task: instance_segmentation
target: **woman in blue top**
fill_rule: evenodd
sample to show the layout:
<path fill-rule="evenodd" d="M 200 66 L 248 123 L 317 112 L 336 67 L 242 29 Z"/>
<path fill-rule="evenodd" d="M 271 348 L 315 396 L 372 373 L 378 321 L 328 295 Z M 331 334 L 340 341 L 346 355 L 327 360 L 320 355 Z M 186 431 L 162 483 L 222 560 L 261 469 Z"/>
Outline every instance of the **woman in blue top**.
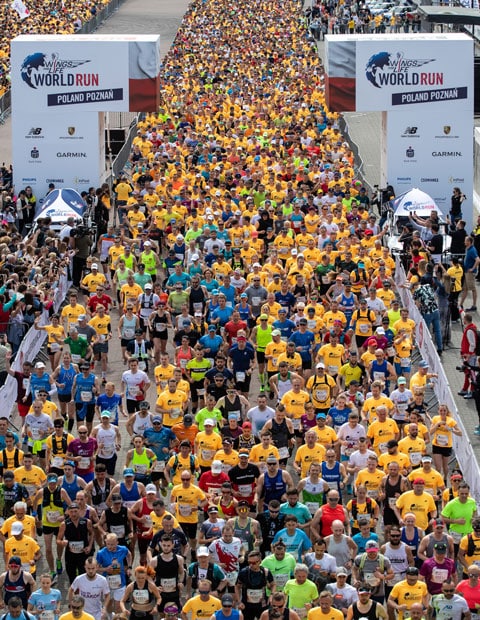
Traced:
<path fill-rule="evenodd" d="M 206 269 L 203 275 L 205 275 L 201 281 L 201 286 L 205 287 L 209 294 L 213 294 L 213 291 L 219 287 L 219 284 L 217 280 L 213 278 L 213 271 L 210 269 Z"/>
<path fill-rule="evenodd" d="M 76 413 L 77 425 L 85 420 L 88 432 L 91 433 L 95 409 L 96 395 L 100 393 L 100 389 L 98 379 L 94 374 L 90 372 L 90 364 L 83 361 L 80 365 L 81 373 L 77 374 L 74 380 L 72 391 L 73 391 Z"/>
<path fill-rule="evenodd" d="M 28 611 L 42 618 L 50 618 L 53 620 L 58 620 L 61 610 L 62 595 L 59 589 L 52 589 L 52 579 L 51 575 L 47 573 L 42 575 L 40 579 L 40 588 L 32 593 L 28 601 Z"/>
<path fill-rule="evenodd" d="M 52 388 L 52 384 L 53 380 L 48 373 L 45 372 L 46 365 L 40 361 L 35 364 L 34 371 L 30 377 L 30 389 L 32 394 L 32 398 L 35 400 L 38 396 L 39 391 L 42 389 L 46 390 L 49 394 Z M 48 399 L 51 400 L 49 395 Z"/>

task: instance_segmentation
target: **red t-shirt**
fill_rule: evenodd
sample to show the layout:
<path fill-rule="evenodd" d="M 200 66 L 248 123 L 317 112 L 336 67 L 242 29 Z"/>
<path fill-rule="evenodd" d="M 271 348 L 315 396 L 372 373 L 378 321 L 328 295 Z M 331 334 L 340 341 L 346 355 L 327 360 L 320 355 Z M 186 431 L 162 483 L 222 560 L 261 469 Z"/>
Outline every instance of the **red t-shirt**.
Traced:
<path fill-rule="evenodd" d="M 237 342 L 232 339 L 236 339 L 238 331 L 247 329 L 247 323 L 243 321 L 238 321 L 237 323 L 230 321 L 225 324 L 224 328 L 227 335 L 228 343 L 231 345 Z"/>

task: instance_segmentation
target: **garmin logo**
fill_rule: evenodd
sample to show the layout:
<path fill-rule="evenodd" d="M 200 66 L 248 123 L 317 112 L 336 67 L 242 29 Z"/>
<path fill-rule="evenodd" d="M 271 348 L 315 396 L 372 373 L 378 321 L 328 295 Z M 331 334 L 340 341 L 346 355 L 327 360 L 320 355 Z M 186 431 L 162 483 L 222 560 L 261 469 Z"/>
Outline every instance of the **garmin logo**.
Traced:
<path fill-rule="evenodd" d="M 57 152 L 57 158 L 87 158 L 87 154 L 83 152 Z"/>
<path fill-rule="evenodd" d="M 451 157 L 453 158 L 458 157 L 462 157 L 462 153 L 457 151 L 442 151 L 444 152 L 437 151 L 433 151 L 432 154 L 433 157 Z"/>

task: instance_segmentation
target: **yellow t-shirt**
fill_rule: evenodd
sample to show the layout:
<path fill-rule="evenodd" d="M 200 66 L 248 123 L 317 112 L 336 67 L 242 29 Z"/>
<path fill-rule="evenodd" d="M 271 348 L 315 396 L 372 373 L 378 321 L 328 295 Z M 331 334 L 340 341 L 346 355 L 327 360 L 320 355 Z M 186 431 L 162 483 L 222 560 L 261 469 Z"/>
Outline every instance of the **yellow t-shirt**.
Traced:
<path fill-rule="evenodd" d="M 286 407 L 286 411 L 293 416 L 293 420 L 300 420 L 301 416 L 305 413 L 305 404 L 310 401 L 310 396 L 305 390 L 301 390 L 297 393 L 293 392 L 293 390 L 290 390 L 284 394 L 280 402 Z M 294 427 L 299 423 L 294 423 Z"/>
<path fill-rule="evenodd" d="M 222 448 L 222 440 L 219 434 L 214 432 L 209 435 L 204 431 L 200 431 L 195 438 L 195 448 L 198 458 L 201 467 L 210 467 L 215 457 L 216 452 Z"/>
<path fill-rule="evenodd" d="M 429 513 L 433 513 L 436 509 L 435 501 L 429 493 L 424 492 L 420 495 L 415 495 L 414 490 L 403 493 L 397 500 L 396 505 L 400 512 L 402 517 L 408 512 L 412 512 L 416 517 L 416 526 L 423 530 L 427 529 L 429 522 Z"/>
<path fill-rule="evenodd" d="M 198 523 L 198 504 L 207 498 L 205 494 L 200 488 L 191 484 L 187 489 L 183 488 L 183 484 L 179 484 L 174 486 L 171 492 L 171 499 L 175 504 L 175 515 L 179 523 Z"/>
<path fill-rule="evenodd" d="M 24 528 L 24 535 L 25 535 L 33 539 L 36 534 L 36 524 L 35 517 L 26 514 L 22 520 L 16 519 L 18 518 L 14 515 L 5 521 L 0 531 L 7 539 L 11 537 L 11 530 L 13 523 L 19 522 L 23 524 Z"/>
<path fill-rule="evenodd" d="M 384 476 L 384 471 L 380 469 L 376 469 L 374 472 L 370 472 L 367 467 L 358 472 L 356 480 L 356 485 L 357 487 L 361 485 L 366 487 L 367 491 L 367 496 L 373 499 L 377 498 L 379 493 L 380 486 Z"/>
<path fill-rule="evenodd" d="M 187 458 L 183 458 L 181 453 L 174 455 L 168 460 L 167 465 L 167 469 L 172 470 L 177 462 L 177 465 L 172 478 L 173 484 L 180 485 L 181 483 L 181 474 L 183 470 L 191 471 L 191 466 L 192 460 L 189 455 Z M 199 467 L 198 459 L 195 455 L 193 458 L 193 464 L 196 471 Z"/>
<path fill-rule="evenodd" d="M 176 528 L 180 527 L 180 526 L 176 518 L 170 512 L 166 511 L 160 516 L 156 515 L 155 511 L 150 512 L 150 517 L 152 522 L 153 536 L 162 529 L 163 520 L 167 515 L 173 517 L 173 527 Z M 179 467 L 177 471 L 181 473 L 183 469 Z M 188 471 L 190 466 L 188 464 Z"/>
<path fill-rule="evenodd" d="M 166 368 L 161 365 L 155 366 L 154 372 L 155 380 L 157 384 L 157 393 L 159 394 L 166 389 L 169 379 L 173 377 L 175 368 L 175 365 L 169 364 Z"/>
<path fill-rule="evenodd" d="M 372 449 L 379 455 L 387 451 L 387 444 L 390 439 L 395 439 L 395 435 L 398 435 L 399 431 L 397 423 L 392 418 L 387 418 L 383 423 L 377 420 L 370 425 L 366 435 L 372 442 Z"/>
<path fill-rule="evenodd" d="M 189 599 L 182 608 L 182 612 L 187 615 L 190 611 L 191 616 L 191 620 L 202 620 L 210 618 L 215 612 L 221 609 L 222 605 L 219 599 L 211 595 L 210 596 L 208 601 L 202 601 L 200 596 L 195 596 Z"/>
<path fill-rule="evenodd" d="M 440 447 L 452 448 L 452 433 L 451 428 L 457 425 L 455 421 L 452 417 L 447 417 L 443 425 L 435 430 L 432 439 L 432 445 Z M 434 425 L 441 421 L 441 417 L 437 415 L 433 417 L 431 424 Z"/>
<path fill-rule="evenodd" d="M 40 547 L 34 539 L 24 534 L 22 540 L 17 540 L 14 536 L 6 540 L 4 547 L 7 558 L 7 565 L 8 563 L 8 559 L 14 555 L 20 558 L 22 562 L 22 566 L 23 570 L 29 570 L 30 573 L 34 573 L 36 569 L 36 564 L 30 565 L 30 561 L 34 560 L 34 556 L 40 549 Z"/>
<path fill-rule="evenodd" d="M 187 401 L 187 397 L 185 393 L 177 389 L 172 393 L 168 390 L 161 392 L 156 402 L 157 406 L 165 411 L 162 413 L 163 417 L 163 424 L 168 427 L 170 427 L 178 423 L 183 415 L 184 405 Z"/>
<path fill-rule="evenodd" d="M 33 465 L 30 471 L 26 470 L 24 465 L 13 470 L 14 474 L 14 478 L 16 482 L 24 485 L 27 488 L 30 498 L 45 484 L 47 477 L 43 469 L 37 466 Z M 75 438 L 71 435 L 69 435 L 72 441 Z M 45 443 L 47 443 L 50 438 L 49 436 Z"/>
<path fill-rule="evenodd" d="M 326 448 L 319 443 L 316 443 L 314 447 L 310 448 L 305 444 L 299 447 L 296 454 L 295 462 L 301 466 L 301 477 L 303 478 L 307 476 L 311 463 L 320 463 L 325 460 Z"/>
<path fill-rule="evenodd" d="M 408 584 L 407 580 L 403 580 L 394 585 L 393 589 L 389 595 L 400 605 L 406 605 L 408 609 L 415 603 L 422 603 L 428 592 L 426 583 L 422 581 L 418 581 L 413 586 Z M 404 612 L 398 610 L 398 620 L 403 620 L 404 616 Z"/>
<path fill-rule="evenodd" d="M 109 315 L 105 314 L 102 318 L 98 315 L 96 315 L 87 323 L 92 327 L 93 327 L 99 336 L 101 341 L 104 341 L 106 336 L 110 333 L 111 329 L 111 320 Z"/>
<path fill-rule="evenodd" d="M 69 327 L 73 325 L 76 326 L 78 323 L 78 317 L 83 314 L 86 314 L 86 310 L 81 304 L 76 304 L 74 308 L 71 304 L 67 304 L 62 310 L 61 315 L 62 319 L 66 318 L 68 326 Z"/>
<path fill-rule="evenodd" d="M 307 616 L 307 620 L 343 620 L 344 617 L 341 611 L 332 607 L 328 613 L 323 612 L 320 607 L 316 607 L 309 610 Z"/>
<path fill-rule="evenodd" d="M 408 456 L 403 453 L 404 452 L 399 451 L 397 455 L 392 455 L 387 452 L 381 454 L 379 457 L 378 463 L 381 468 L 382 466 L 386 474 L 388 472 L 388 465 L 392 462 L 398 463 L 401 471 L 410 467 L 410 460 Z"/>

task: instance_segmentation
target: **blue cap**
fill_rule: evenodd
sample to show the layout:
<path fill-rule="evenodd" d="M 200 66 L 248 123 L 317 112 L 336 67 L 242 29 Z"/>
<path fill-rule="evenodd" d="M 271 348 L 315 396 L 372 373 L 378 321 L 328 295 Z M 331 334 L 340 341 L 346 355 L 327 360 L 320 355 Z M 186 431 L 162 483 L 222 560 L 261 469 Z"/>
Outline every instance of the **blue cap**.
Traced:
<path fill-rule="evenodd" d="M 326 419 L 326 414 L 324 413 L 318 413 L 316 417 L 317 419 L 322 418 Z"/>
<path fill-rule="evenodd" d="M 216 331 L 216 326 L 214 325 L 209 325 L 208 327 L 208 331 Z"/>
<path fill-rule="evenodd" d="M 219 290 L 217 289 L 213 289 L 212 291 L 212 295 L 217 295 L 219 294 Z"/>
<path fill-rule="evenodd" d="M 131 468 L 125 468 L 123 471 L 123 476 L 125 477 L 130 476 L 134 476 L 134 470 Z"/>
<path fill-rule="evenodd" d="M 246 293 L 242 293 L 240 296 L 240 298 L 248 298 L 248 295 Z"/>

